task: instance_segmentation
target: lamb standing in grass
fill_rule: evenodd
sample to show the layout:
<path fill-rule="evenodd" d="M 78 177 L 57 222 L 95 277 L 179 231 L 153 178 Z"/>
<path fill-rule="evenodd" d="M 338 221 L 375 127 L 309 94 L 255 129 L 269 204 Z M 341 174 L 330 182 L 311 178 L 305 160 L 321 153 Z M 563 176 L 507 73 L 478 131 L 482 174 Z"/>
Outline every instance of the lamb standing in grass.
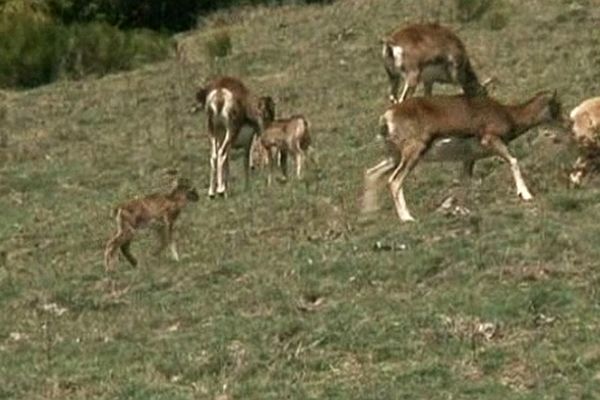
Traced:
<path fill-rule="evenodd" d="M 173 236 L 174 224 L 183 208 L 190 202 L 197 202 L 199 198 L 197 191 L 187 180 L 179 179 L 174 184 L 171 190 L 167 194 L 157 193 L 151 194 L 142 198 L 132 200 L 117 206 L 114 210 L 114 214 L 117 224 L 117 233 L 107 242 L 105 250 L 105 267 L 108 272 L 114 269 L 118 248 L 131 265 L 136 266 L 137 261 L 130 251 L 130 245 L 137 231 L 155 222 L 160 223 L 161 244 L 159 252 L 169 245 L 173 258 L 178 262 L 179 256 Z"/>
<path fill-rule="evenodd" d="M 268 116 L 265 120 L 265 129 L 260 139 L 260 146 L 265 149 L 266 162 L 269 166 L 268 179 L 268 185 L 271 185 L 273 171 L 278 161 L 283 175 L 287 179 L 287 158 L 288 154 L 294 158 L 295 162 L 297 178 L 302 178 L 303 168 L 310 150 L 311 140 L 308 121 L 303 115 L 294 115 L 288 118 L 279 119 L 275 119 L 275 105 L 273 101 L 270 97 L 265 97 L 259 103 L 259 107 L 263 115 Z"/>

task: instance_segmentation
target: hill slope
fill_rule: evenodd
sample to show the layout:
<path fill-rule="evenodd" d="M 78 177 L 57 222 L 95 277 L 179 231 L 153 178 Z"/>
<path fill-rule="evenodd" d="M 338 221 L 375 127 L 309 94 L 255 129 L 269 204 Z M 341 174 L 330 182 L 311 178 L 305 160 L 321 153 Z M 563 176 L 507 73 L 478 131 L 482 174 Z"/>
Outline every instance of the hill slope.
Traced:
<path fill-rule="evenodd" d="M 421 165 L 407 183 L 407 197 L 418 223 L 399 225 L 385 192 L 382 211 L 369 220 L 358 219 L 357 206 L 364 169 L 376 163 L 383 153 L 375 139 L 377 119 L 386 104 L 387 81 L 379 57 L 378 37 L 405 22 L 437 17 L 459 31 L 481 76 L 496 76 L 500 82 L 493 94 L 504 101 L 521 101 L 540 89 L 557 88 L 567 109 L 584 98 L 600 94 L 596 1 L 556 1 L 504 2 L 509 24 L 500 31 L 490 30 L 486 20 L 460 26 L 434 1 L 346 0 L 327 6 L 259 8 L 218 15 L 184 39 L 186 62 L 170 61 L 130 73 L 77 82 L 65 82 L 26 92 L 1 94 L 7 112 L 2 127 L 8 143 L 0 152 L 0 398 L 165 398 L 214 398 L 223 393 L 232 399 L 543 398 L 592 398 L 600 392 L 599 296 L 598 283 L 600 192 L 594 185 L 576 192 L 565 188 L 563 169 L 575 159 L 565 142 L 556 144 L 536 129 L 513 145 L 536 200 L 525 206 L 514 195 L 509 169 L 496 159 L 479 163 L 473 184 L 454 184 L 460 165 Z M 321 169 L 306 185 L 293 181 L 267 190 L 264 173 L 257 172 L 251 191 L 242 191 L 239 159 L 233 162 L 234 192 L 227 201 L 202 200 L 183 214 L 177 232 L 182 262 L 151 256 L 152 234 L 144 235 L 132 248 L 143 260 L 138 269 L 121 262 L 116 273 L 105 274 L 102 263 L 103 244 L 114 228 L 109 209 L 118 201 L 166 186 L 165 169 L 177 168 L 204 191 L 208 183 L 208 150 L 204 117 L 188 115 L 195 85 L 218 71 L 241 76 L 258 92 L 274 94 L 280 115 L 303 112 L 311 119 Z M 225 25 L 233 38 L 233 53 L 221 62 L 205 59 L 205 40 Z M 434 210 L 450 194 L 472 212 L 466 217 L 448 216 Z"/>

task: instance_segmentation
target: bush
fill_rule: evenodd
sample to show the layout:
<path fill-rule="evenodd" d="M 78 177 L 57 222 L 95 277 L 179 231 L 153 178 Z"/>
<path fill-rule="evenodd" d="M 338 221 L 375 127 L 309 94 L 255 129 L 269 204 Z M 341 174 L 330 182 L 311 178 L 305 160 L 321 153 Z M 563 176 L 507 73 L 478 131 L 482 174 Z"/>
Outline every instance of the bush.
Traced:
<path fill-rule="evenodd" d="M 123 28 L 147 28 L 155 30 L 180 31 L 193 28 L 196 23 L 198 15 L 210 13 L 222 9 L 239 6 L 264 4 L 271 5 L 288 3 L 313 4 L 329 4 L 334 0 L 195 0 L 59 0 L 39 0 L 47 4 L 52 14 L 66 24 L 99 21 Z M 11 0 L 15 1 L 34 1 L 32 0 Z"/>
<path fill-rule="evenodd" d="M 33 87 L 51 82 L 61 76 L 79 78 L 89 74 L 101 75 L 115 71 L 131 69 L 144 63 L 157 61 L 167 57 L 172 46 L 164 35 L 140 27 L 158 30 L 174 31 L 190 28 L 196 23 L 198 14 L 211 12 L 219 9 L 243 5 L 297 3 L 329 3 L 333 0 L 187 0 L 175 1 L 168 0 L 0 0 L 0 87 Z M 225 57 L 231 53 L 232 45 L 231 38 L 225 30 L 214 35 L 205 47 L 212 60 Z M 454 0 L 460 2 L 486 1 L 482 0 Z"/>
<path fill-rule="evenodd" d="M 145 30 L 124 32 L 105 23 L 95 22 L 83 25 L 74 25 L 68 29 L 69 44 L 65 50 L 64 72 L 68 76 L 76 78 L 91 74 L 102 75 L 115 71 L 131 69 L 144 63 L 156 61 L 166 58 L 169 50 L 169 41 L 155 32 Z"/>
<path fill-rule="evenodd" d="M 32 20 L 27 17 L 14 16 L 10 18 L 6 18 L 0 21 L 0 66 L 0 84 L 5 87 L 31 87 L 43 84 L 53 80 L 60 74 L 60 62 L 66 43 L 65 31 L 63 27 L 54 25 L 53 23 L 39 20 Z"/>
<path fill-rule="evenodd" d="M 209 59 L 213 60 L 219 58 L 223 58 L 227 56 L 231 53 L 232 49 L 232 43 L 230 35 L 227 31 L 223 30 L 216 33 L 212 35 L 212 37 L 207 40 L 206 45 L 206 49 Z"/>
<path fill-rule="evenodd" d="M 131 69 L 144 63 L 165 59 L 169 55 L 170 43 L 168 39 L 154 32 L 143 30 L 124 32 L 105 23 L 93 23 L 68 27 L 48 21 L 32 19 L 26 15 L 3 20 L 0 29 L 0 86 L 27 88 L 49 83 L 61 76 L 80 78 L 88 74 L 103 75 L 115 71 Z"/>

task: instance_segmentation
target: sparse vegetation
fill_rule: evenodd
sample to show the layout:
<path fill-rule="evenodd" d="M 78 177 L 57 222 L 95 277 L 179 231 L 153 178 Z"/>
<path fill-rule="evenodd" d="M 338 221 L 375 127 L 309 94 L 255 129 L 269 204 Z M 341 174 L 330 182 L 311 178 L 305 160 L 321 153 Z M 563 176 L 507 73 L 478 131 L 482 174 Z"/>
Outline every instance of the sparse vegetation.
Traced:
<path fill-rule="evenodd" d="M 151 255 L 155 237 L 142 235 L 132 248 L 141 263 L 136 269 L 123 263 L 111 274 L 104 271 L 102 253 L 114 227 L 110 211 L 120 200 L 166 188 L 165 170 L 173 168 L 190 177 L 201 193 L 208 185 L 209 154 L 205 117 L 187 113 L 197 85 L 213 74 L 204 45 L 216 26 L 210 25 L 186 38 L 187 64 L 169 60 L 124 73 L 73 82 L 61 81 L 31 90 L 0 92 L 7 116 L 0 124 L 9 138 L 0 155 L 0 398 L 13 399 L 418 399 L 595 399 L 600 392 L 599 287 L 600 187 L 591 184 L 579 190 L 569 190 L 565 173 L 576 157 L 566 143 L 546 140 L 543 129 L 533 131 L 510 146 L 521 163 L 535 200 L 526 206 L 514 197 L 510 172 L 500 160 L 484 160 L 476 166 L 473 183 L 455 183 L 461 165 L 420 164 L 406 183 L 408 203 L 415 205 L 416 224 L 399 224 L 393 217 L 391 200 L 382 198 L 384 209 L 366 221 L 357 217 L 357 206 L 364 170 L 382 156 L 381 143 L 375 140 L 378 118 L 387 103 L 387 81 L 376 39 L 402 24 L 430 14 L 422 0 L 346 0 L 323 6 L 256 7 L 227 27 L 235 50 L 219 65 L 225 73 L 242 76 L 251 88 L 274 95 L 283 116 L 300 109 L 309 118 L 323 180 L 266 188 L 264 171 L 256 171 L 250 190 L 243 191 L 241 157 L 232 160 L 233 193 L 224 202 L 204 199 L 182 216 L 176 235 L 182 250 L 180 263 Z M 600 92 L 595 52 L 599 40 L 589 33 L 598 27 L 593 12 L 556 21 L 568 5 L 562 0 L 534 0 L 515 4 L 501 35 L 480 23 L 460 25 L 449 15 L 439 22 L 456 27 L 481 78 L 496 76 L 499 82 L 492 94 L 505 103 L 525 99 L 542 89 L 557 89 L 567 109 Z M 469 212 L 455 214 L 439 208 L 449 195 Z M 440 86 L 436 93 L 457 93 L 458 88 Z"/>
<path fill-rule="evenodd" d="M 491 30 L 501 30 L 508 25 L 508 19 L 506 14 L 500 11 L 494 11 L 489 14 L 486 20 Z"/>
<path fill-rule="evenodd" d="M 464 23 L 480 19 L 492 5 L 494 2 L 494 0 L 454 0 L 457 16 L 457 18 L 459 21 Z"/>

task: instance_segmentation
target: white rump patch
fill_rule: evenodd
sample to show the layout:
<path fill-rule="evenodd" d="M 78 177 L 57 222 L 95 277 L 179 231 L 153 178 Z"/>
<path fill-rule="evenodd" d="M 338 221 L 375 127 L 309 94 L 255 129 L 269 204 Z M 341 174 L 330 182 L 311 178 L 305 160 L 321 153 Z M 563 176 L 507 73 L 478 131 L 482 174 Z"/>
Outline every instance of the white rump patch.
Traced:
<path fill-rule="evenodd" d="M 222 88 L 220 89 L 216 89 L 210 92 L 207 97 L 207 104 L 213 111 L 215 115 L 219 115 L 223 118 L 227 118 L 230 111 L 233 106 L 233 94 L 227 89 Z M 218 103 L 219 99 L 223 101 L 223 105 L 220 114 L 218 108 Z"/>
<path fill-rule="evenodd" d="M 393 46 L 391 47 L 394 60 L 394 63 L 397 68 L 401 68 L 403 61 L 403 48 L 398 46 Z"/>

